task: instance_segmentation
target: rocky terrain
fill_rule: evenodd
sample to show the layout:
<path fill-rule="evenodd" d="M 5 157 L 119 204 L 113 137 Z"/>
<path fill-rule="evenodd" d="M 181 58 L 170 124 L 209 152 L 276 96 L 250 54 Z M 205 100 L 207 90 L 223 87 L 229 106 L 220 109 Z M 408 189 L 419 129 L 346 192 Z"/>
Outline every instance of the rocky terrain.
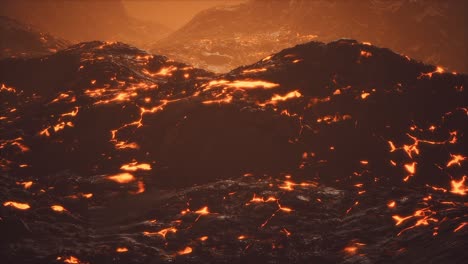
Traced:
<path fill-rule="evenodd" d="M 442 68 L 424 64 L 385 49 L 351 40 L 340 40 L 329 43 L 311 42 L 286 49 L 251 64 L 220 75 L 142 51 L 122 43 L 86 42 L 41 58 L 0 60 L 0 67 L 0 123 L 1 178 L 0 189 L 0 257 L 8 263 L 407 263 L 463 263 L 467 257 L 468 215 L 466 195 L 467 155 L 467 75 L 444 72 Z"/>
<path fill-rule="evenodd" d="M 468 21 L 463 11 L 468 9 L 467 1 L 411 0 L 388 1 L 376 0 L 355 1 L 303 0 L 276 1 L 252 0 L 240 5 L 213 8 L 200 13 L 184 26 L 153 45 L 152 53 L 164 54 L 175 59 L 218 72 L 226 72 L 237 66 L 251 64 L 268 55 L 278 52 L 284 48 L 312 40 L 327 42 L 342 38 L 349 38 L 371 43 L 377 46 L 389 48 L 397 52 L 433 65 L 440 65 L 447 68 L 451 71 L 468 72 L 466 44 L 467 34 L 466 25 Z"/>
<path fill-rule="evenodd" d="M 0 58 L 21 57 L 35 57 L 47 55 L 54 53 L 70 45 L 67 41 L 53 37 L 49 34 L 40 32 L 38 30 L 7 17 L 0 16 Z"/>

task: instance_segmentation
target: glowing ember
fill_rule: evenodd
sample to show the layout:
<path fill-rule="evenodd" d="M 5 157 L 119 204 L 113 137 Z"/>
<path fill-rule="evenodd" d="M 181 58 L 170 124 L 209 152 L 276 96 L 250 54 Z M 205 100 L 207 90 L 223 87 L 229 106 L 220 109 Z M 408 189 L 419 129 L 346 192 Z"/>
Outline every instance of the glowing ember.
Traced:
<path fill-rule="evenodd" d="M 121 253 L 128 252 L 128 248 L 124 247 L 118 247 L 117 249 L 116 247 L 116 252 Z"/>
<path fill-rule="evenodd" d="M 347 246 L 349 247 L 345 247 L 344 250 L 347 254 L 353 255 L 357 253 L 358 247 L 354 246 Z"/>
<path fill-rule="evenodd" d="M 395 225 L 397 226 L 401 224 L 405 221 L 413 217 L 412 215 L 406 217 L 402 217 L 397 215 L 395 215 L 391 217 L 396 221 L 396 223 Z"/>
<path fill-rule="evenodd" d="M 262 106 L 264 106 L 268 104 L 276 105 L 277 103 L 282 101 L 286 101 L 290 99 L 297 98 L 299 98 L 303 95 L 297 90 L 293 91 L 292 91 L 282 96 L 283 95 L 274 94 L 270 100 L 264 103 L 260 104 L 257 105 Z"/>
<path fill-rule="evenodd" d="M 368 58 L 372 56 L 372 53 L 371 52 L 362 50 L 360 53 L 360 56 L 363 57 Z"/>
<path fill-rule="evenodd" d="M 153 236 L 158 235 L 163 237 L 166 238 L 166 236 L 169 232 L 172 233 L 176 233 L 177 231 L 178 230 L 174 227 L 170 227 L 161 230 L 157 232 L 144 232 L 142 233 L 146 236 Z"/>
<path fill-rule="evenodd" d="M 210 213 L 208 207 L 206 206 L 194 212 L 197 214 L 204 215 L 206 215 Z"/>
<path fill-rule="evenodd" d="M 231 103 L 233 98 L 231 95 L 227 95 L 225 98 L 212 100 L 206 100 L 201 103 L 206 104 L 213 104 L 218 103 L 216 104 L 227 103 Z"/>
<path fill-rule="evenodd" d="M 53 211 L 60 212 L 66 211 L 66 210 L 63 206 L 59 205 L 52 205 L 51 208 Z"/>
<path fill-rule="evenodd" d="M 115 175 L 109 176 L 108 175 L 107 179 L 123 184 L 131 182 L 135 180 L 135 178 L 132 174 L 128 173 L 120 173 Z"/>
<path fill-rule="evenodd" d="M 73 256 L 68 257 L 70 258 L 64 259 L 64 263 L 74 264 L 78 264 L 80 263 L 79 259 Z"/>
<path fill-rule="evenodd" d="M 216 87 L 223 87 L 234 88 L 243 89 L 241 88 L 247 89 L 251 89 L 260 88 L 267 89 L 276 88 L 280 85 L 279 84 L 258 80 L 237 80 L 233 81 L 223 80 L 216 80 L 214 81 L 210 81 L 204 90 L 208 90 L 213 88 Z"/>
<path fill-rule="evenodd" d="M 134 192 L 130 192 L 133 194 L 140 194 L 144 192 L 145 192 L 145 185 L 143 181 L 138 181 L 138 190 Z"/>
<path fill-rule="evenodd" d="M 33 184 L 33 182 L 32 181 L 28 181 L 26 182 L 16 182 L 16 184 L 20 185 L 24 185 L 22 186 L 26 189 L 29 189 Z"/>
<path fill-rule="evenodd" d="M 184 255 L 192 253 L 192 251 L 193 251 L 191 247 L 187 246 L 186 248 L 182 250 L 177 252 L 178 255 Z"/>
<path fill-rule="evenodd" d="M 367 98 L 370 94 L 371 93 L 363 92 L 361 95 L 361 97 L 363 100 Z"/>
<path fill-rule="evenodd" d="M 407 171 L 408 172 L 411 174 L 407 176 L 404 180 L 405 181 L 407 181 L 410 177 L 414 175 L 416 171 L 416 164 L 418 163 L 414 162 L 413 163 L 405 164 L 404 167 Z"/>
<path fill-rule="evenodd" d="M 88 199 L 92 198 L 93 194 L 91 193 L 84 193 L 86 194 L 81 194 L 81 196 Z"/>
<path fill-rule="evenodd" d="M 390 208 L 395 208 L 396 204 L 396 202 L 395 201 L 391 201 L 387 203 L 387 206 Z"/>
<path fill-rule="evenodd" d="M 247 203 L 245 204 L 248 205 L 251 203 L 259 203 L 276 202 L 277 200 L 277 198 L 271 196 L 266 199 L 265 199 L 262 197 L 257 197 L 256 194 L 254 194 L 252 199 Z"/>
<path fill-rule="evenodd" d="M 146 163 L 140 163 L 140 164 L 137 162 L 133 162 L 131 163 L 125 164 L 120 167 L 120 169 L 127 171 L 148 170 L 151 170 L 151 165 Z"/>
<path fill-rule="evenodd" d="M 248 73 L 253 73 L 264 72 L 268 70 L 265 68 L 259 68 L 257 69 L 250 69 L 244 70 L 241 72 L 245 74 Z"/>
<path fill-rule="evenodd" d="M 466 175 L 465 177 L 464 175 L 460 181 L 452 180 L 451 183 L 451 187 L 452 187 L 450 192 L 455 194 L 462 195 L 466 195 L 466 193 L 468 190 L 467 186 L 465 186 Z"/>
<path fill-rule="evenodd" d="M 357 254 L 359 249 L 367 244 L 357 242 L 353 242 L 342 250 L 349 255 L 353 255 Z"/>
<path fill-rule="evenodd" d="M 443 67 L 437 66 L 435 70 L 432 72 L 425 73 L 421 73 L 421 75 L 417 78 L 420 79 L 423 77 L 427 77 L 432 78 L 433 74 L 437 73 L 440 74 L 445 72 L 446 71 L 442 68 Z"/>
<path fill-rule="evenodd" d="M 453 230 L 453 232 L 457 232 L 463 228 L 468 225 L 468 222 L 464 222 L 462 223 L 458 226 L 458 227 Z"/>
<path fill-rule="evenodd" d="M 461 166 L 461 161 L 463 161 L 467 158 L 461 155 L 453 155 L 451 154 L 452 159 L 448 162 L 446 166 L 449 167 L 456 165 Z"/>
<path fill-rule="evenodd" d="M 8 206 L 13 207 L 20 210 L 25 210 L 30 209 L 30 205 L 26 203 L 23 203 L 11 201 L 8 201 L 3 203 L 4 206 Z"/>
<path fill-rule="evenodd" d="M 206 241 L 208 238 L 208 236 L 203 236 L 198 239 L 201 241 Z"/>
<path fill-rule="evenodd" d="M 351 119 L 352 117 L 349 115 L 339 115 L 337 114 L 333 116 L 331 115 L 324 116 L 317 119 L 317 123 L 324 123 L 329 124 L 338 122 Z"/>

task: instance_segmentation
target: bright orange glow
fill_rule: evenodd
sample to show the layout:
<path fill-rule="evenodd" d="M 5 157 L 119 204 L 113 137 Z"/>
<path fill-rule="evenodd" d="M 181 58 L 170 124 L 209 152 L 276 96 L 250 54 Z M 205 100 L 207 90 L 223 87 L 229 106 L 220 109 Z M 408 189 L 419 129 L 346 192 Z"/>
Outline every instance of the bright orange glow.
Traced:
<path fill-rule="evenodd" d="M 453 230 L 453 232 L 457 232 L 463 228 L 464 227 L 468 225 L 468 222 L 465 222 L 461 223 L 458 227 Z"/>
<path fill-rule="evenodd" d="M 150 73 L 149 71 L 145 69 L 142 71 L 143 73 L 148 75 L 152 77 L 163 76 L 172 76 L 172 74 L 173 72 L 178 70 L 178 68 L 174 66 L 168 66 L 170 67 L 165 67 L 161 68 L 158 72 L 154 73 Z"/>
<path fill-rule="evenodd" d="M 120 253 L 127 252 L 128 252 L 128 248 L 124 247 L 118 247 L 117 249 L 116 247 L 116 252 Z"/>
<path fill-rule="evenodd" d="M 293 91 L 292 91 L 282 96 L 283 95 L 274 94 L 270 100 L 265 102 L 266 103 L 258 103 L 259 106 L 264 106 L 268 104 L 276 105 L 278 102 L 285 101 L 290 100 L 288 99 L 298 98 L 302 97 L 302 94 L 297 90 Z"/>
<path fill-rule="evenodd" d="M 401 217 L 397 215 L 395 215 L 391 217 L 396 221 L 396 223 L 395 225 L 397 226 L 401 224 L 405 221 L 413 217 L 413 215 L 412 215 L 405 217 Z"/>
<path fill-rule="evenodd" d="M 179 250 L 177 254 L 180 255 L 184 255 L 192 253 L 192 251 L 193 251 L 191 247 L 187 246 L 186 248 L 180 251 Z"/>
<path fill-rule="evenodd" d="M 12 87 L 8 87 L 4 84 L 2 84 L 0 88 L 0 91 L 5 91 L 9 92 L 16 93 L 16 89 L 15 89 Z"/>
<path fill-rule="evenodd" d="M 395 201 L 391 201 L 387 203 L 387 206 L 390 208 L 395 208 L 396 204 L 396 202 Z"/>
<path fill-rule="evenodd" d="M 53 211 L 60 212 L 66 211 L 66 210 L 63 206 L 59 205 L 52 205 L 51 208 Z"/>
<path fill-rule="evenodd" d="M 70 112 L 61 114 L 62 117 L 67 116 L 71 116 L 73 117 L 77 115 L 79 110 L 79 107 L 75 107 L 74 110 L 73 110 Z"/>
<path fill-rule="evenodd" d="M 123 141 L 116 141 L 115 143 L 115 147 L 118 149 L 139 149 L 139 145 L 137 143 L 131 142 L 130 143 Z"/>
<path fill-rule="evenodd" d="M 208 238 L 208 236 L 203 236 L 198 239 L 201 241 L 206 241 Z"/>
<path fill-rule="evenodd" d="M 238 235 L 238 240 L 243 240 L 247 237 L 244 235 L 240 235 L 239 237 Z"/>
<path fill-rule="evenodd" d="M 349 247 L 345 247 L 344 250 L 347 254 L 354 255 L 357 253 L 358 249 L 358 247 L 354 246 L 347 246 Z"/>
<path fill-rule="evenodd" d="M 337 114 L 333 116 L 331 115 L 324 116 L 317 119 L 317 123 L 324 123 L 329 124 L 338 122 L 351 119 L 352 117 L 349 115 L 339 115 Z"/>
<path fill-rule="evenodd" d="M 157 232 L 148 232 L 146 231 L 142 233 L 146 236 L 153 236 L 158 235 L 164 237 L 162 238 L 166 238 L 166 235 L 169 233 L 176 233 L 177 231 L 178 230 L 174 227 L 170 227 L 161 230 Z"/>
<path fill-rule="evenodd" d="M 363 99 L 363 100 L 367 98 L 369 95 L 370 97 L 370 93 L 364 92 L 361 94 L 361 99 Z"/>
<path fill-rule="evenodd" d="M 87 198 L 87 199 L 92 198 L 93 194 L 91 193 L 87 193 L 85 194 L 81 194 L 82 197 Z"/>
<path fill-rule="evenodd" d="M 284 181 L 284 185 L 279 186 L 277 186 L 281 189 L 285 190 L 290 191 L 294 190 L 293 185 L 294 187 L 295 183 L 290 181 Z"/>
<path fill-rule="evenodd" d="M 108 175 L 107 179 L 123 184 L 131 182 L 135 180 L 135 178 L 132 174 L 128 173 L 120 173 L 115 175 L 109 176 Z"/>
<path fill-rule="evenodd" d="M 432 72 L 425 73 L 421 73 L 419 77 L 417 78 L 420 79 L 423 77 L 427 77 L 432 78 L 433 74 L 437 73 L 440 74 L 445 72 L 445 71 L 442 67 L 438 66 L 437 66 L 435 70 Z"/>
<path fill-rule="evenodd" d="M 418 163 L 414 162 L 413 163 L 405 164 L 404 167 L 407 171 L 408 172 L 411 174 L 415 174 L 416 170 L 416 164 Z"/>
<path fill-rule="evenodd" d="M 243 70 L 242 73 L 244 74 L 249 73 L 253 73 L 264 72 L 268 70 L 265 68 L 259 68 L 257 69 L 251 69 Z"/>
<path fill-rule="evenodd" d="M 11 201 L 8 201 L 3 203 L 4 206 L 10 206 L 20 210 L 25 210 L 30 209 L 30 205 L 26 203 L 23 203 Z"/>
<path fill-rule="evenodd" d="M 286 207 L 284 207 L 279 204 L 278 203 L 279 209 L 279 210 L 289 213 L 293 211 L 293 209 Z"/>
<path fill-rule="evenodd" d="M 26 182 L 16 182 L 16 184 L 20 185 L 24 185 L 22 186 L 26 189 L 29 189 L 33 184 L 33 182 L 32 181 L 28 181 Z"/>
<path fill-rule="evenodd" d="M 464 175 L 460 181 L 451 180 L 451 187 L 452 187 L 450 192 L 455 194 L 462 195 L 466 195 L 466 193 L 468 190 L 467 186 L 465 186 L 466 175 L 465 177 Z"/>
<path fill-rule="evenodd" d="M 138 190 L 134 192 L 130 192 L 133 194 L 140 194 L 144 192 L 145 192 L 145 185 L 143 181 L 138 181 Z"/>
<path fill-rule="evenodd" d="M 223 80 L 218 80 L 210 81 L 204 90 L 209 90 L 216 87 L 226 87 L 230 88 L 247 89 L 253 89 L 260 88 L 267 89 L 276 88 L 280 85 L 278 84 L 264 81 L 260 80 L 251 80 L 248 79 L 244 80 L 237 80 L 233 81 Z"/>
<path fill-rule="evenodd" d="M 146 163 L 140 163 L 140 164 L 137 162 L 133 162 L 131 163 L 125 164 L 120 167 L 120 169 L 127 171 L 148 170 L 151 170 L 151 165 Z"/>
<path fill-rule="evenodd" d="M 362 57 L 368 58 L 372 56 L 373 54 L 371 52 L 367 51 L 361 50 L 360 55 Z"/>
<path fill-rule="evenodd" d="M 356 242 L 351 242 L 348 246 L 343 249 L 345 253 L 350 254 L 348 255 L 353 255 L 357 254 L 359 249 L 367 244 Z"/>
<path fill-rule="evenodd" d="M 81 263 L 79 259 L 73 256 L 71 256 L 65 259 L 64 260 L 63 262 L 65 263 L 72 264 L 79 264 Z"/>
<path fill-rule="evenodd" d="M 210 213 L 208 207 L 206 206 L 194 212 L 197 214 L 204 215 L 206 215 Z"/>
<path fill-rule="evenodd" d="M 213 104 L 218 103 L 216 104 L 227 103 L 231 103 L 233 98 L 231 95 L 226 95 L 224 98 L 220 99 L 210 100 L 206 100 L 201 103 L 206 104 Z"/>
<path fill-rule="evenodd" d="M 467 158 L 461 155 L 454 155 L 450 154 L 450 155 L 452 159 L 447 163 L 446 167 L 450 167 L 456 165 L 461 166 L 461 161 L 463 161 Z"/>
<path fill-rule="evenodd" d="M 247 203 L 245 204 L 248 205 L 251 203 L 259 203 L 276 202 L 277 200 L 277 198 L 271 196 L 266 199 L 262 197 L 257 197 L 256 194 L 254 194 L 252 199 Z"/>

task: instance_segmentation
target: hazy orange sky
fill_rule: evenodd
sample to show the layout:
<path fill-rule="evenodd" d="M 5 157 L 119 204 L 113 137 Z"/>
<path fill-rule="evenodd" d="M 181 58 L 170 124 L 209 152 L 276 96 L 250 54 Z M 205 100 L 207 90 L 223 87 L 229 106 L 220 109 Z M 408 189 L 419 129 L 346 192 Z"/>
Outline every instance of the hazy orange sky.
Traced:
<path fill-rule="evenodd" d="M 176 29 L 182 26 L 186 23 L 197 13 L 203 10 L 214 6 L 223 5 L 228 5 L 241 3 L 248 0 L 123 0 L 124 5 L 131 16 L 141 19 L 159 22 L 173 29 Z"/>

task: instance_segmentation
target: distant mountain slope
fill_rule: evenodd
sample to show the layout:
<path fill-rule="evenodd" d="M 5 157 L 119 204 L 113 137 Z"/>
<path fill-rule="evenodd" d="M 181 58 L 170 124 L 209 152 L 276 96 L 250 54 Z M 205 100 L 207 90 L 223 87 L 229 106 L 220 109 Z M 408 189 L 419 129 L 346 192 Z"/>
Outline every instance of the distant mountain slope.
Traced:
<path fill-rule="evenodd" d="M 378 46 L 386 47 L 427 63 L 448 67 L 451 71 L 468 72 L 468 55 L 466 47 L 468 39 L 468 33 L 465 26 L 468 22 L 465 12 L 468 8 L 467 1 L 438 1 L 426 0 L 412 1 L 408 0 L 390 1 L 371 0 L 357 1 L 337 1 L 305 0 L 275 1 L 252 0 L 246 3 L 235 6 L 214 8 L 201 12 L 189 23 L 156 44 L 152 50 L 201 67 L 205 67 L 217 71 L 225 72 L 234 67 L 252 63 L 263 57 L 287 47 L 313 39 L 327 42 L 342 38 L 349 38 L 370 42 Z"/>
<path fill-rule="evenodd" d="M 421 63 L 385 49 L 351 40 L 340 40 L 329 43 L 311 42 L 285 49 L 253 64 L 218 75 L 122 44 L 96 41 L 79 44 L 45 57 L 34 59 L 8 59 L 0 61 L 0 152 L 0 257 L 8 263 L 341 263 L 464 263 L 467 257 L 468 217 L 467 196 L 468 75 L 447 73 L 441 68 Z"/>
<path fill-rule="evenodd" d="M 54 35 L 75 42 L 99 40 L 110 41 L 123 41 L 141 47 L 153 42 L 166 35 L 170 30 L 166 26 L 154 22 L 142 21 L 129 16 L 126 11 L 121 1 L 89 1 L 55 0 L 32 1 L 26 0 L 5 0 L 0 3 L 0 14 L 14 18 L 25 23 L 32 24 L 41 30 L 49 32 Z"/>
<path fill-rule="evenodd" d="M 56 38 L 48 34 L 39 32 L 38 30 L 7 17 L 0 16 L 0 58 L 15 57 L 31 57 L 47 55 L 55 52 L 66 47 L 69 43 L 67 41 Z"/>

